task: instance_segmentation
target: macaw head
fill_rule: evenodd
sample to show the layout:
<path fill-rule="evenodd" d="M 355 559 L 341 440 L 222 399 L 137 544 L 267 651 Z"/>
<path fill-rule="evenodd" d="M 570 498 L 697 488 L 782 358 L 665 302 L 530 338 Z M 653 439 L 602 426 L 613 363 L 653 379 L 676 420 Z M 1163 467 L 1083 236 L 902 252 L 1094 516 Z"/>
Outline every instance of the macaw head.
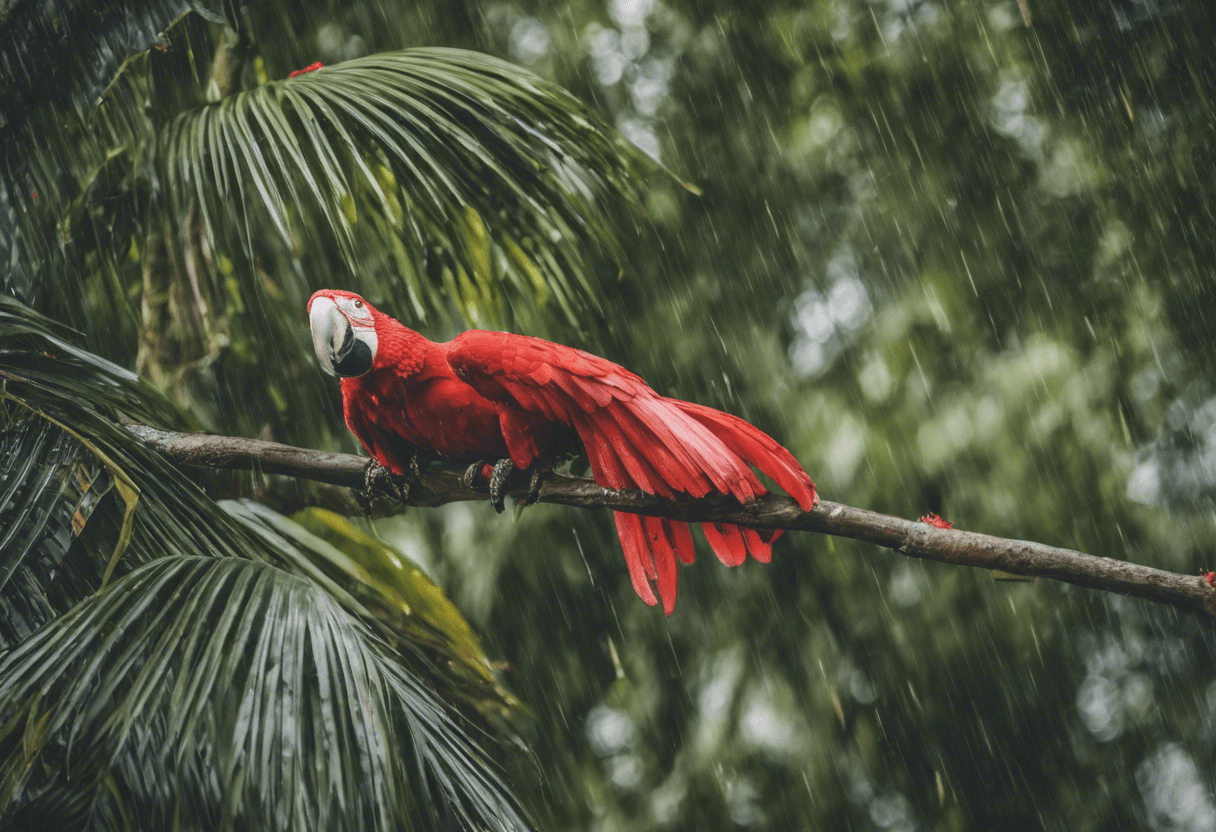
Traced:
<path fill-rule="evenodd" d="M 313 343 L 317 358 L 326 372 L 340 377 L 351 378 L 363 375 L 371 370 L 377 356 L 378 340 L 374 315 L 375 311 L 363 298 L 351 292 L 327 289 L 318 291 L 312 295 L 307 306 Z"/>

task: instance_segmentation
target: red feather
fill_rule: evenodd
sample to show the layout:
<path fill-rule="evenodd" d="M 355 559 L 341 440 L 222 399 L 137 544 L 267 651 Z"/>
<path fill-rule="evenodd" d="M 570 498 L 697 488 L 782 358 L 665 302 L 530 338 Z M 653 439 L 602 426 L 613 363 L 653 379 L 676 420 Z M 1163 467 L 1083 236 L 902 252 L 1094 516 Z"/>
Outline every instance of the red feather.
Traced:
<path fill-rule="evenodd" d="M 347 425 L 375 458 L 395 472 L 403 472 L 413 446 L 458 461 L 510 457 L 519 467 L 552 466 L 562 453 L 564 439 L 573 431 L 582 443 L 597 483 L 612 488 L 634 488 L 663 496 L 725 494 L 745 502 L 768 493 L 752 469 L 753 465 L 787 491 L 807 511 L 817 502 L 814 484 L 791 453 L 766 434 L 738 417 L 696 404 L 659 396 L 639 377 L 616 364 L 583 351 L 539 339 L 499 332 L 470 331 L 445 344 L 435 344 L 364 303 L 374 318 L 378 345 L 371 372 L 341 381 Z M 693 563 L 694 547 L 688 526 L 681 522 L 616 512 L 615 520 L 633 587 L 645 602 L 673 612 L 677 592 L 677 563 Z M 779 532 L 763 533 L 726 524 L 702 524 L 716 557 L 729 566 L 740 565 L 749 555 L 766 563 Z M 325 290 L 313 296 L 354 297 L 348 293 Z"/>

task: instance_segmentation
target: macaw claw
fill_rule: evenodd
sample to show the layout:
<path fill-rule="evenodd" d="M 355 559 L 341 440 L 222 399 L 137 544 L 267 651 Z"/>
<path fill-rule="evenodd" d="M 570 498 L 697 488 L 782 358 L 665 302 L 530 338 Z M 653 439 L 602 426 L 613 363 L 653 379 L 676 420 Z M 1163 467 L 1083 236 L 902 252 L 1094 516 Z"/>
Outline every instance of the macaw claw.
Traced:
<path fill-rule="evenodd" d="M 490 467 L 488 462 L 483 460 L 479 460 L 468 466 L 462 477 L 462 483 L 465 488 L 473 491 L 477 490 L 476 485 L 476 481 L 479 476 L 489 478 L 489 474 L 485 470 Z"/>
<path fill-rule="evenodd" d="M 370 514 L 374 497 L 379 494 L 388 494 L 399 502 L 406 505 L 410 504 L 410 497 L 413 486 L 420 481 L 421 474 L 417 454 L 411 457 L 407 474 L 396 474 L 375 459 L 369 460 L 364 471 L 364 484 L 362 489 L 355 489 L 356 499 L 365 513 Z"/>
<path fill-rule="evenodd" d="M 495 463 L 489 482 L 489 488 L 492 505 L 497 513 L 504 512 L 505 485 L 507 480 L 516 467 L 510 458 L 504 458 Z"/>
<path fill-rule="evenodd" d="M 540 468 L 534 466 L 531 470 L 529 486 L 529 490 L 526 496 L 517 502 L 517 505 L 522 508 L 536 503 L 539 500 L 542 472 Z"/>
<path fill-rule="evenodd" d="M 487 462 L 481 461 L 475 462 L 467 468 L 462 478 L 463 485 L 474 491 L 476 479 L 480 476 L 488 478 L 491 503 L 498 513 L 503 513 L 506 493 L 506 483 L 517 467 L 509 458 L 499 459 L 492 467 Z M 530 469 L 529 491 L 523 498 L 517 501 L 517 506 L 521 508 L 535 503 L 539 496 L 542 472 L 540 468 L 535 466 Z"/>

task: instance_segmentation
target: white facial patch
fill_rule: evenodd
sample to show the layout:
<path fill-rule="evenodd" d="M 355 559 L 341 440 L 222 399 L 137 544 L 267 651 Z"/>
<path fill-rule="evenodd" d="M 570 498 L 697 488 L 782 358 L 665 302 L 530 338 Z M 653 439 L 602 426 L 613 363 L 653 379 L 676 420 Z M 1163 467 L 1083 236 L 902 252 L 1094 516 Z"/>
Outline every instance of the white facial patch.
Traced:
<path fill-rule="evenodd" d="M 371 311 L 360 298 L 338 296 L 333 299 L 338 308 L 356 330 L 366 328 L 370 329 L 374 337 L 375 327 Z M 372 347 L 373 356 L 375 354 L 374 341 L 368 345 Z"/>
<path fill-rule="evenodd" d="M 310 326 L 314 350 L 319 361 L 327 373 L 348 377 L 366 372 L 374 361 L 378 346 L 378 338 L 371 312 L 360 299 L 349 297 L 322 297 L 314 298 L 309 312 Z M 362 355 L 362 359 L 355 358 L 357 370 L 352 371 L 349 365 L 343 366 L 343 359 L 352 354 L 352 348 L 355 356 Z"/>

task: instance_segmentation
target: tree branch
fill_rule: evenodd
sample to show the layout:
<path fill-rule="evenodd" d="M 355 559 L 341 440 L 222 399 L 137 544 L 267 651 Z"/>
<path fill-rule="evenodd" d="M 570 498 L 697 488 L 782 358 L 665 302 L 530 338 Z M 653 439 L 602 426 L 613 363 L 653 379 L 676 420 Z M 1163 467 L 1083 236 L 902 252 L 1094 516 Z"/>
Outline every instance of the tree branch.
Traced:
<path fill-rule="evenodd" d="M 1200 576 L 1178 574 L 1114 559 L 1027 541 L 1013 540 L 967 531 L 941 529 L 925 524 L 822 500 L 811 512 L 803 512 L 792 499 L 773 494 L 743 506 L 728 497 L 669 500 L 634 490 L 608 490 L 586 479 L 546 473 L 541 482 L 539 502 L 586 508 L 602 508 L 692 522 L 724 522 L 753 528 L 810 531 L 864 541 L 916 558 L 1054 580 L 1137 597 L 1216 617 L 1216 591 Z M 368 458 L 345 454 L 321 452 L 261 440 L 165 431 L 133 424 L 128 429 L 168 458 L 180 464 L 205 468 L 249 470 L 289 476 L 354 489 L 363 488 Z M 414 506 L 435 506 L 457 501 L 489 499 L 485 487 L 472 491 L 463 485 L 460 471 L 425 471 L 410 500 Z M 379 516 L 399 512 L 402 507 L 387 494 L 376 494 L 372 514 Z M 518 497 L 527 492 L 527 477 L 517 472 L 508 483 L 508 493 Z"/>

